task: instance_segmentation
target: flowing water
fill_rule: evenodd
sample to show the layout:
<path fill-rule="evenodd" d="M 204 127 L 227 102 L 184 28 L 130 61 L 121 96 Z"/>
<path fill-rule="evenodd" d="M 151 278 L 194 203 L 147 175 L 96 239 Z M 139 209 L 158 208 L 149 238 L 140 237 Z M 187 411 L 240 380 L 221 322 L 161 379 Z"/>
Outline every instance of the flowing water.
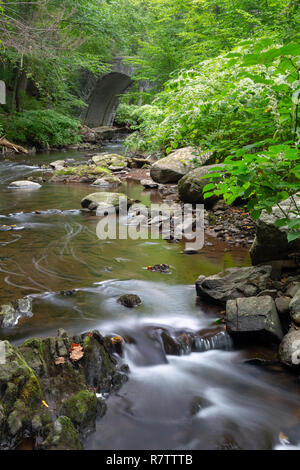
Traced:
<path fill-rule="evenodd" d="M 300 443 L 300 416 L 299 393 L 296 377 L 290 375 L 278 366 L 259 367 L 243 363 L 250 351 L 234 350 L 224 330 L 216 325 L 220 309 L 196 301 L 194 283 L 199 274 L 210 275 L 232 266 L 247 266 L 250 262 L 247 250 L 228 246 L 220 241 L 210 239 L 199 255 L 187 256 L 182 254 L 183 244 L 171 244 L 161 240 L 99 240 L 96 235 L 97 218 L 80 212 L 80 199 L 96 189 L 83 185 L 58 185 L 44 184 L 39 191 L 8 190 L 9 183 L 40 171 L 39 165 L 59 159 L 73 158 L 79 162 L 87 159 L 82 153 L 44 153 L 33 157 L 17 157 L 0 163 L 0 224 L 12 227 L 11 231 L 0 231 L 0 304 L 29 295 L 33 297 L 33 316 L 20 319 L 17 326 L 1 331 L 0 338 L 18 344 L 31 337 L 52 335 L 60 327 L 73 334 L 97 328 L 104 334 L 120 335 L 127 338 L 124 361 L 130 365 L 129 380 L 118 393 L 107 398 L 108 412 L 97 424 L 97 431 L 88 438 L 85 447 L 91 449 L 217 449 L 224 448 L 259 449 L 282 448 L 278 435 L 288 429 L 293 436 L 293 445 Z M 177 356 L 166 356 L 158 332 L 167 331 L 172 336 L 183 333 L 206 332 L 197 345 L 198 352 Z M 160 201 L 156 192 L 145 191 L 137 183 L 123 183 L 120 191 L 147 204 Z M 120 306 L 116 301 L 124 293 L 138 294 L 144 303 L 134 310 Z M 145 267 L 158 263 L 170 264 L 170 275 L 148 272 Z M 105 150 L 121 153 L 121 145 L 109 145 Z"/>

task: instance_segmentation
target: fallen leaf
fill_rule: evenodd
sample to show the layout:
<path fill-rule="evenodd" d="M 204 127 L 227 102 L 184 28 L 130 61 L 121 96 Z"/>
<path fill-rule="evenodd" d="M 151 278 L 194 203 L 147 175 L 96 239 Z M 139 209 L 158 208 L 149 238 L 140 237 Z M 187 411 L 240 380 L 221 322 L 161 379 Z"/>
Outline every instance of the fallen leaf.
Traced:
<path fill-rule="evenodd" d="M 280 432 L 278 437 L 280 442 L 281 442 L 281 444 L 285 445 L 290 444 L 288 436 L 287 436 L 282 432 Z"/>
<path fill-rule="evenodd" d="M 111 339 L 112 344 L 118 344 L 123 342 L 125 340 L 120 336 L 116 336 L 112 338 Z"/>
<path fill-rule="evenodd" d="M 83 349 L 82 346 L 76 343 L 72 343 L 70 353 L 70 359 L 73 361 L 79 361 L 84 355 Z"/>
<path fill-rule="evenodd" d="M 60 365 L 65 363 L 65 358 L 63 357 L 58 357 L 55 362 L 56 365 Z"/>

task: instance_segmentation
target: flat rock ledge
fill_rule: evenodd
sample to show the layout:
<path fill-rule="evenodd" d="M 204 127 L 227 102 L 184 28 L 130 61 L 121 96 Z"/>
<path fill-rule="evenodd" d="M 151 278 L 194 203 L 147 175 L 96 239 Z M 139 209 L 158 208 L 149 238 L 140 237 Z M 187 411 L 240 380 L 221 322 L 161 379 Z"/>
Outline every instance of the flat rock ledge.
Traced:
<path fill-rule="evenodd" d="M 231 268 L 227 269 L 223 272 L 207 277 L 200 275 L 196 282 L 196 287 L 197 295 L 203 299 L 212 301 L 219 304 L 225 305 L 228 300 L 244 297 L 250 297 L 255 296 L 266 289 L 272 273 L 272 266 L 267 265 L 263 266 L 238 268 Z"/>
<path fill-rule="evenodd" d="M 0 450 L 10 450 L 18 448 L 26 438 L 32 438 L 38 450 L 79 450 L 83 448 L 85 437 L 94 430 L 97 416 L 103 416 L 106 410 L 105 395 L 120 388 L 127 379 L 128 366 L 124 364 L 116 353 L 114 344 L 110 338 L 102 336 L 97 330 L 74 337 L 69 336 L 64 330 L 59 330 L 57 337 L 50 337 L 42 339 L 35 338 L 27 341 L 20 347 L 15 347 L 7 341 L 0 342 L 1 349 L 6 351 L 0 369 Z"/>

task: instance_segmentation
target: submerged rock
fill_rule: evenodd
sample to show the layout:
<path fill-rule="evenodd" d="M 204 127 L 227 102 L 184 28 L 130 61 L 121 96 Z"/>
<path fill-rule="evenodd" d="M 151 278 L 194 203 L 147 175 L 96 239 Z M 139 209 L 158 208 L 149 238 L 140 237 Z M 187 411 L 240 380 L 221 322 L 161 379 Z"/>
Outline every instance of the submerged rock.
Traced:
<path fill-rule="evenodd" d="M 149 266 L 148 265 L 147 270 L 151 272 L 156 272 L 166 274 L 170 273 L 170 266 L 166 264 L 157 264 L 153 266 Z"/>
<path fill-rule="evenodd" d="M 31 181 L 26 180 L 22 181 L 15 181 L 10 183 L 9 186 L 10 189 L 21 189 L 32 190 L 36 190 L 41 188 L 41 185 L 38 183 Z"/>
<path fill-rule="evenodd" d="M 234 300 L 228 300 L 226 306 L 226 323 L 228 333 L 237 339 L 250 339 L 280 342 L 282 339 L 283 335 L 279 318 L 273 298 L 269 296 L 256 297 L 238 298 Z"/>
<path fill-rule="evenodd" d="M 133 308 L 138 306 L 141 305 L 142 301 L 139 296 L 132 294 L 128 294 L 120 297 L 117 301 L 119 303 L 128 308 Z"/>
<path fill-rule="evenodd" d="M 290 367 L 300 367 L 300 330 L 292 329 L 284 337 L 280 345 L 279 350 L 279 357 L 282 363 Z"/>
<path fill-rule="evenodd" d="M 0 327 L 7 328 L 15 326 L 18 322 L 21 317 L 26 316 L 32 316 L 32 300 L 29 298 L 22 298 L 24 299 L 19 299 L 15 302 L 3 305 L 0 308 Z"/>
<path fill-rule="evenodd" d="M 265 266 L 237 268 L 231 268 L 227 269 L 223 272 L 208 277 L 200 276 L 196 282 L 196 287 L 197 295 L 202 298 L 211 300 L 217 303 L 225 304 L 229 300 L 236 299 L 242 297 L 250 297 L 258 295 L 262 291 L 266 289 L 271 275 L 272 267 L 267 265 Z"/>
<path fill-rule="evenodd" d="M 203 188 L 211 181 L 207 178 L 203 178 L 210 173 L 214 173 L 214 168 L 222 167 L 222 164 L 216 164 L 214 165 L 209 165 L 200 167 L 195 169 L 191 171 L 179 181 L 178 186 L 178 192 L 180 200 L 186 203 L 207 203 L 211 204 L 215 203 L 218 199 L 215 195 L 207 199 L 204 199 L 203 194 Z"/>
<path fill-rule="evenodd" d="M 191 147 L 186 147 L 174 151 L 164 158 L 156 162 L 152 165 L 150 173 L 153 180 L 159 183 L 175 183 L 194 168 L 194 164 L 193 160 L 197 160 L 200 165 L 204 165 L 210 158 L 212 154 L 209 152 L 201 155 L 201 152 Z"/>
<path fill-rule="evenodd" d="M 278 218 L 283 218 L 283 214 L 277 206 L 274 206 L 270 215 L 264 210 L 256 223 L 256 236 L 250 251 L 251 259 L 254 265 L 274 260 L 289 259 L 291 254 L 300 252 L 300 238 L 288 243 L 287 232 L 286 227 L 276 227 L 275 223 Z M 288 212 L 291 205 L 291 200 L 287 199 L 286 201 L 280 204 L 284 211 Z M 294 199 L 299 209 L 300 209 L 300 198 L 295 197 Z M 293 218 L 292 213 L 289 217 Z"/>

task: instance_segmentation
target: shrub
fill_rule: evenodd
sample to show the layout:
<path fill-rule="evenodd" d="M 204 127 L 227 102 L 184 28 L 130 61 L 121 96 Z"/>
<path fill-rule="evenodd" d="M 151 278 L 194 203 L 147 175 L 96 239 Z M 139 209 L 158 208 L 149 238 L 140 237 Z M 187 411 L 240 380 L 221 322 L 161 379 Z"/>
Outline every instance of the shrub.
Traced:
<path fill-rule="evenodd" d="M 2 126 L 7 137 L 11 141 L 22 144 L 33 145 L 39 148 L 43 148 L 48 146 L 53 147 L 58 147 L 79 142 L 81 138 L 78 133 L 80 126 L 80 122 L 76 119 L 70 117 L 59 113 L 53 110 L 34 110 L 26 111 L 5 117 L 0 117 L 0 126 Z"/>

